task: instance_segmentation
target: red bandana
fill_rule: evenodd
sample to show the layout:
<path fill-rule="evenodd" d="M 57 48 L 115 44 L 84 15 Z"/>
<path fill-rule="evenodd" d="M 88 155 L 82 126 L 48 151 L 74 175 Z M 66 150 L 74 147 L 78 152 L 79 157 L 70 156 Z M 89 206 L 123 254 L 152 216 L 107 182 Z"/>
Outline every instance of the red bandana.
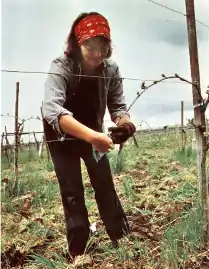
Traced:
<path fill-rule="evenodd" d="M 90 15 L 86 17 L 77 24 L 75 28 L 75 35 L 78 42 L 79 46 L 88 39 L 92 37 L 99 36 L 103 36 L 110 40 L 111 40 L 110 35 L 110 30 L 108 22 L 103 16 L 99 15 Z"/>

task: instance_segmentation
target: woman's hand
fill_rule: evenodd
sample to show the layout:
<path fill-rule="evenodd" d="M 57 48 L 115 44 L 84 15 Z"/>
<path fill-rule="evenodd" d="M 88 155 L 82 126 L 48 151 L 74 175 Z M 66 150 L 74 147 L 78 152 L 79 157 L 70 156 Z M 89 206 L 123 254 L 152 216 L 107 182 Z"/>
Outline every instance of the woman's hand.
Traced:
<path fill-rule="evenodd" d="M 121 125 L 116 127 L 112 127 L 108 128 L 109 133 L 110 131 L 110 136 L 114 144 L 119 144 L 123 143 L 131 137 L 132 137 L 136 130 L 136 128 L 134 124 L 130 122 L 126 122 Z"/>
<path fill-rule="evenodd" d="M 99 133 L 99 131 L 91 143 L 95 148 L 97 150 L 100 152 L 104 153 L 108 152 L 115 147 L 114 146 L 112 139 L 110 137 L 103 133 Z"/>

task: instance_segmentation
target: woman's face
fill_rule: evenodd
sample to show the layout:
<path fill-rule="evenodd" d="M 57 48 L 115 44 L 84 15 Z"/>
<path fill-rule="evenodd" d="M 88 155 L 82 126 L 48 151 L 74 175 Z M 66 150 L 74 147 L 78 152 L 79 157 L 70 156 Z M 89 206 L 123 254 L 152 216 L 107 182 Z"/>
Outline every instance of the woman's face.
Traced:
<path fill-rule="evenodd" d="M 94 37 L 85 41 L 81 46 L 81 52 L 84 66 L 88 69 L 91 70 L 97 68 L 107 56 L 110 48 L 110 42 L 107 40 L 101 37 Z"/>

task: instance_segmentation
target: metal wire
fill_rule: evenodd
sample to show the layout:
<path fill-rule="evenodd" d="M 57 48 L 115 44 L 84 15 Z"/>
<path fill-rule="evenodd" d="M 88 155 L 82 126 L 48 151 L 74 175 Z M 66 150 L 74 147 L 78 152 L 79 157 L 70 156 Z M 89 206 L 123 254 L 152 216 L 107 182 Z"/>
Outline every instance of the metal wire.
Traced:
<path fill-rule="evenodd" d="M 162 129 L 158 130 L 152 129 L 146 131 L 146 132 L 143 130 L 136 131 L 141 135 L 156 134 L 173 133 L 178 132 L 178 131 L 182 132 L 182 127 L 177 127 L 177 128 L 170 130 L 164 130 Z M 50 140 L 38 141 L 38 143 L 42 143 L 44 142 L 49 143 L 56 142 L 73 141 L 77 140 L 84 141 L 78 138 L 73 138 L 73 137 L 71 138 L 64 138 L 63 140 L 59 139 Z M 33 145 L 37 142 L 33 141 L 35 142 L 21 142 L 17 144 L 9 144 L 8 146 L 12 147 L 15 146 L 23 145 L 27 146 L 31 144 L 32 145 Z M 189 127 L 184 127 L 183 129 L 187 131 L 191 130 L 193 128 Z M 4 147 L 8 145 L 3 145 Z"/>
<path fill-rule="evenodd" d="M 63 78 L 63 75 L 58 73 L 50 72 L 35 71 L 17 70 L 1 69 L 1 72 L 14 73 L 32 74 L 48 74 L 62 76 Z M 81 77 L 99 78 L 108 79 L 108 78 L 110 79 L 113 77 L 105 76 L 95 76 L 80 74 L 69 73 L 70 76 Z M 135 78 L 127 77 L 120 77 L 121 80 L 126 80 L 139 81 L 143 81 L 153 82 L 156 80 L 148 79 Z M 184 82 L 178 81 L 167 81 L 164 83 L 176 83 L 185 84 Z"/>
<path fill-rule="evenodd" d="M 184 16 L 187 17 L 187 15 L 179 11 L 169 7 L 165 5 L 159 3 L 152 0 L 147 0 L 147 1 L 159 6 L 174 12 Z M 207 24 L 206 24 L 196 19 L 197 20 L 195 21 L 203 26 L 207 27 L 208 29 L 209 27 Z"/>

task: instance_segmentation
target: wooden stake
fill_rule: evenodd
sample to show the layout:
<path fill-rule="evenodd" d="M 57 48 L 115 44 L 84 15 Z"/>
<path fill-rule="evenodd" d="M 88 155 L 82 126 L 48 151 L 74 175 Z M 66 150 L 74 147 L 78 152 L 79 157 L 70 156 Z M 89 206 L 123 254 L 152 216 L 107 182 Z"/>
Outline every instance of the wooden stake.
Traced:
<path fill-rule="evenodd" d="M 184 140 L 184 101 L 181 101 L 181 148 L 183 151 L 185 147 L 184 143 L 185 145 Z"/>
<path fill-rule="evenodd" d="M 8 165 L 10 168 L 11 163 L 9 154 L 8 149 L 7 139 L 4 132 L 2 134 L 1 149 L 3 154 L 4 153 L 8 161 Z M 4 139 L 4 137 L 6 141 L 6 145 L 5 146 L 3 145 Z M 6 132 L 6 129 L 5 130 Z"/>
<path fill-rule="evenodd" d="M 190 61 L 191 74 L 193 86 L 192 87 L 193 98 L 194 112 L 194 123 L 196 135 L 197 159 L 197 164 L 198 184 L 201 203 L 203 215 L 203 243 L 208 243 L 209 225 L 209 205 L 208 186 L 208 182 L 206 172 L 206 162 L 207 142 L 205 134 L 206 128 L 205 111 L 203 105 L 203 99 L 201 95 L 200 79 L 198 57 L 197 41 L 196 32 L 196 26 L 194 4 L 194 0 L 185 0 L 186 8 L 186 13 L 188 36 L 189 49 Z"/>
<path fill-rule="evenodd" d="M 35 132 L 33 130 L 33 134 L 36 146 L 39 151 L 39 144 L 36 138 Z"/>
<path fill-rule="evenodd" d="M 30 135 L 30 129 L 28 135 L 29 140 L 28 145 L 29 155 L 30 157 L 31 148 Z"/>
<path fill-rule="evenodd" d="M 43 134 L 43 146 L 45 142 L 46 147 L 47 155 L 48 162 L 50 159 L 50 155 L 48 145 L 46 141 L 45 134 Z M 44 125 L 43 120 L 44 120 L 42 107 L 40 107 L 42 119 L 43 127 L 44 130 Z"/>
<path fill-rule="evenodd" d="M 1 150 L 3 153 L 3 148 L 4 136 L 4 132 L 2 133 L 1 146 Z"/>
<path fill-rule="evenodd" d="M 18 114 L 19 96 L 19 82 L 17 82 L 16 85 L 16 92 L 15 109 L 15 143 L 14 160 L 14 181 L 13 190 L 12 188 L 13 195 L 15 195 L 17 194 L 18 182 L 18 141 L 19 143 L 18 134 Z"/>
<path fill-rule="evenodd" d="M 13 153 L 12 147 L 9 142 L 7 134 L 7 129 L 5 125 L 5 139 L 7 147 L 8 153 L 8 154 Z M 10 153 L 9 151 L 10 149 Z"/>
<path fill-rule="evenodd" d="M 18 145 L 20 149 L 20 151 L 22 151 L 23 153 L 24 149 L 21 144 L 21 137 L 23 132 L 24 126 L 24 122 L 20 123 L 18 123 L 18 144 L 20 145 Z"/>
<path fill-rule="evenodd" d="M 42 153 L 43 146 L 44 136 L 43 134 L 42 136 L 39 148 L 39 157 L 41 157 Z"/>

